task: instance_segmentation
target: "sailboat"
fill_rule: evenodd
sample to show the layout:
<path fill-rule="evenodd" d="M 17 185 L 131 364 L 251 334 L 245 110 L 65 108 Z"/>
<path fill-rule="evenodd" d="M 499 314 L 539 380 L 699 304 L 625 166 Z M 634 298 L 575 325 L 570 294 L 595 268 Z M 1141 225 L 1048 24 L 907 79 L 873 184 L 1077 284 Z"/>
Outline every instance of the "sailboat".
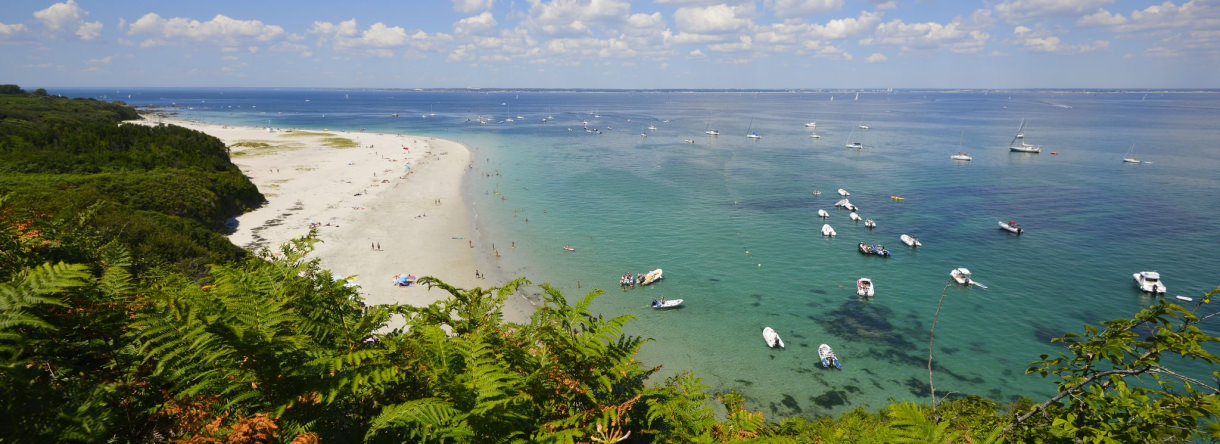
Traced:
<path fill-rule="evenodd" d="M 852 129 L 849 135 L 847 142 L 845 146 L 847 148 L 862 149 L 863 147 L 862 143 L 858 141 L 852 141 L 854 133 L 854 129 Z"/>
<path fill-rule="evenodd" d="M 760 139 L 763 137 L 757 133 L 752 131 L 752 119 L 751 120 L 748 128 L 746 137 L 750 139 Z"/>
<path fill-rule="evenodd" d="M 1138 164 L 1142 162 L 1136 157 L 1133 152 L 1134 148 L 1134 142 L 1126 154 L 1123 158 L 1123 163 L 1129 163 Z"/>
<path fill-rule="evenodd" d="M 1025 119 L 1022 119 L 1022 121 L 1018 131 L 1011 142 L 1009 147 L 1011 152 L 1040 153 L 1041 151 L 1041 147 L 1037 145 L 1032 145 L 1025 142 L 1023 132 L 1025 125 Z"/>
<path fill-rule="evenodd" d="M 717 136 L 720 134 L 718 130 L 712 129 L 710 127 L 710 119 L 709 119 L 706 127 L 705 128 L 705 134 L 711 136 Z"/>
<path fill-rule="evenodd" d="M 972 157 L 968 154 L 962 151 L 962 142 L 964 139 L 964 131 L 962 131 L 959 141 L 959 149 L 957 153 L 953 154 L 950 158 L 953 160 L 967 161 L 971 161 Z"/>

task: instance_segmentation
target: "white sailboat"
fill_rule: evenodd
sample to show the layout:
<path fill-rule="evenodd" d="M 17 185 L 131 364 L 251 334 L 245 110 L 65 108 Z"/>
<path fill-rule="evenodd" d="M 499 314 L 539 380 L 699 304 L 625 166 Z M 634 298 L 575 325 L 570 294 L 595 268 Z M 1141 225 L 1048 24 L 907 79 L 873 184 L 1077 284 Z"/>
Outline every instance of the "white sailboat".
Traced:
<path fill-rule="evenodd" d="M 757 133 L 752 131 L 752 120 L 754 119 L 751 119 L 747 132 L 746 137 L 749 139 L 760 139 L 763 137 Z"/>
<path fill-rule="evenodd" d="M 972 156 L 962 151 L 962 143 L 964 139 L 964 132 L 963 130 L 959 138 L 959 150 L 955 154 L 951 155 L 951 160 L 970 161 L 972 160 Z"/>
<path fill-rule="evenodd" d="M 845 145 L 846 148 L 862 149 L 864 147 L 861 142 L 857 141 L 853 141 L 852 139 L 854 135 L 854 128 L 849 134 L 848 140 Z"/>
<path fill-rule="evenodd" d="M 1135 157 L 1133 152 L 1134 148 L 1134 142 L 1122 160 L 1126 163 L 1131 163 L 1138 164 L 1142 162 L 1136 157 Z"/>
<path fill-rule="evenodd" d="M 1010 143 L 1010 151 L 1014 152 L 1037 153 L 1041 153 L 1041 147 L 1037 145 L 1032 145 L 1025 142 L 1023 132 L 1025 125 L 1025 119 L 1022 119 L 1022 121 L 1018 131 Z"/>

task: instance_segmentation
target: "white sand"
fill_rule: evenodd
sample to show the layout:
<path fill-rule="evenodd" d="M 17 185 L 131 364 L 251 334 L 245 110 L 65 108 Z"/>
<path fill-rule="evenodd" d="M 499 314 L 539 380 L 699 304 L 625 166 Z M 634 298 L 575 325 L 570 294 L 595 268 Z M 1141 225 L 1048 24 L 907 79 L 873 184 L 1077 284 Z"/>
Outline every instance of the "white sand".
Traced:
<path fill-rule="evenodd" d="M 307 232 L 312 224 L 317 227 L 320 242 L 313 253 L 336 275 L 354 276 L 367 303 L 425 305 L 449 296 L 446 291 L 413 285 L 406 288 L 394 285 L 394 275 L 434 276 L 458 288 L 488 287 L 501 284 L 491 279 L 475 279 L 477 244 L 472 244 L 469 210 L 461 195 L 462 177 L 470 167 L 471 154 L 461 143 L 440 139 L 402 135 L 356 132 L 292 130 L 225 126 L 161 118 L 162 122 L 190 128 L 215 136 L 230 147 L 232 159 L 269 200 L 264 206 L 239 216 L 230 240 L 236 245 L 253 250 L 268 246 L 272 249 Z M 515 297 L 508 300 L 504 313 L 509 321 L 525 322 L 534 308 L 525 298 Z M 356 147 L 339 148 L 332 145 L 341 138 L 355 142 Z"/>

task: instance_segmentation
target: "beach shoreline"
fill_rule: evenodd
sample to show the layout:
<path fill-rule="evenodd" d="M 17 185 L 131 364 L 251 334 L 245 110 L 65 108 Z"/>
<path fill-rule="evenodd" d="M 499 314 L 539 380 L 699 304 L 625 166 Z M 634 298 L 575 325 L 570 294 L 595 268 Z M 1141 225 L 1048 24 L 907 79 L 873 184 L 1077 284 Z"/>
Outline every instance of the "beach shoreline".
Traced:
<path fill-rule="evenodd" d="M 274 252 L 283 244 L 315 229 L 319 240 L 310 256 L 319 258 L 323 267 L 358 284 L 362 296 L 368 305 L 399 304 L 422 306 L 450 297 L 446 291 L 416 285 L 395 285 L 398 275 L 433 276 L 457 288 L 493 287 L 507 283 L 503 273 L 495 268 L 494 250 L 477 243 L 476 215 L 463 191 L 472 162 L 470 149 L 459 142 L 431 137 L 355 131 L 264 128 L 199 122 L 149 115 L 142 124 L 174 124 L 219 138 L 230 150 L 231 159 L 265 196 L 268 202 L 231 220 L 229 241 L 252 252 L 267 247 Z M 504 303 L 505 321 L 527 323 L 535 305 L 523 296 L 515 295 Z"/>

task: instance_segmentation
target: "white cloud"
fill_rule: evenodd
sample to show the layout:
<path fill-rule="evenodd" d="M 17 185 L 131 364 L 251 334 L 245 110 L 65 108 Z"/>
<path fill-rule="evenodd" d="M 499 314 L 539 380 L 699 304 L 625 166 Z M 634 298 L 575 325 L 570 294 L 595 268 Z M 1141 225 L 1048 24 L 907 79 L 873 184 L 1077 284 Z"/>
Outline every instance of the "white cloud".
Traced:
<path fill-rule="evenodd" d="M 766 0 L 764 3 L 765 7 L 775 13 L 776 16 L 783 17 L 794 17 L 821 14 L 840 10 L 844 4 L 843 0 Z"/>
<path fill-rule="evenodd" d="M 705 57 L 705 55 L 700 49 L 696 49 L 691 51 L 687 54 L 691 57 L 695 57 L 700 58 Z"/>
<path fill-rule="evenodd" d="M 395 26 L 393 27 L 388 26 L 383 23 L 379 22 L 372 25 L 362 33 L 358 43 L 362 46 L 378 48 L 394 47 L 401 46 L 407 41 L 408 37 L 404 28 Z"/>
<path fill-rule="evenodd" d="M 981 51 L 990 35 L 979 30 L 966 30 L 962 23 L 954 22 L 944 25 L 933 22 L 907 24 L 900 20 L 892 21 L 878 25 L 873 35 L 859 42 L 864 45 L 882 45 L 897 46 L 905 50 L 916 48 L 945 48 L 958 53 L 976 53 Z"/>
<path fill-rule="evenodd" d="M 494 0 L 453 0 L 454 10 L 455 10 L 461 13 L 469 13 L 490 10 L 494 4 Z"/>
<path fill-rule="evenodd" d="M 655 12 L 651 14 L 638 13 L 630 15 L 627 21 L 627 25 L 633 28 L 643 28 L 658 29 L 664 26 L 664 22 L 663 17 L 660 12 Z"/>
<path fill-rule="evenodd" d="M 1030 19 L 1043 17 L 1076 15 L 1099 8 L 1101 5 L 1114 2 L 1114 0 L 1005 0 L 994 6 L 995 10 L 1000 17 L 1011 23 L 1017 23 L 1026 21 Z"/>
<path fill-rule="evenodd" d="M 751 37 L 743 35 L 739 37 L 738 41 L 734 42 L 707 45 L 709 50 L 721 52 L 745 52 L 750 51 L 753 47 L 753 41 Z"/>
<path fill-rule="evenodd" d="M 825 25 L 812 25 L 808 38 L 820 40 L 839 40 L 861 35 L 872 30 L 880 23 L 881 17 L 879 14 L 867 11 L 863 11 L 858 18 L 854 18 L 836 19 L 828 21 Z"/>
<path fill-rule="evenodd" d="M 243 42 L 269 42 L 280 38 L 285 31 L 279 26 L 265 24 L 258 20 L 238 20 L 222 15 L 218 15 L 206 22 L 180 17 L 166 19 L 155 13 L 148 13 L 129 25 L 127 35 L 150 35 L 147 39 L 140 43 L 143 48 L 185 42 L 199 42 L 227 46 L 237 45 Z"/>
<path fill-rule="evenodd" d="M 886 56 L 882 54 L 878 53 L 873 53 L 865 59 L 866 62 L 871 63 L 877 63 L 884 62 L 888 60 Z"/>
<path fill-rule="evenodd" d="M 112 61 L 114 56 L 113 55 L 107 56 L 103 58 L 95 59 L 90 59 L 87 63 L 91 65 L 109 65 Z"/>
<path fill-rule="evenodd" d="M 716 34 L 737 31 L 751 27 L 752 23 L 750 18 L 753 14 L 753 3 L 735 7 L 722 4 L 705 7 L 686 7 L 677 9 L 674 14 L 674 20 L 677 27 L 683 32 Z"/>
<path fill-rule="evenodd" d="M 19 23 L 15 24 L 8 24 L 0 23 L 0 38 L 4 38 L 14 36 L 18 34 L 23 33 L 27 31 L 27 27 L 23 24 Z"/>
<path fill-rule="evenodd" d="M 630 2 L 619 0 L 554 0 L 547 2 L 540 0 L 528 0 L 531 6 L 527 18 L 522 22 L 525 26 L 550 34 L 582 34 L 588 32 L 588 24 L 599 25 L 620 23 L 629 16 L 631 7 Z"/>
<path fill-rule="evenodd" d="M 454 26 L 455 32 L 459 34 L 483 34 L 494 30 L 497 25 L 497 22 L 490 11 L 485 11 L 478 15 L 464 18 L 458 21 Z"/>
<path fill-rule="evenodd" d="M 1017 26 L 1013 32 L 1016 37 L 1015 43 L 1031 51 L 1056 54 L 1076 54 L 1109 49 L 1109 42 L 1104 40 L 1097 40 L 1091 43 L 1076 45 L 1066 44 L 1057 36 L 1043 29 L 1033 29 L 1023 26 Z"/>
<path fill-rule="evenodd" d="M 1077 20 L 1076 24 L 1083 27 L 1108 26 L 1120 25 L 1126 23 L 1127 19 L 1120 14 L 1114 14 L 1104 9 L 1099 8 L 1095 13 L 1082 17 Z"/>
<path fill-rule="evenodd" d="M 88 13 L 79 7 L 74 0 L 69 0 L 66 2 L 53 4 L 45 9 L 34 12 L 33 15 L 49 29 L 53 31 L 65 30 L 75 26 L 77 23 L 81 22 Z"/>
<path fill-rule="evenodd" d="M 102 23 L 99 20 L 94 22 L 83 22 L 75 34 L 83 40 L 91 40 L 99 36 L 103 27 Z"/>
<path fill-rule="evenodd" d="M 80 7 L 74 0 L 69 0 L 66 2 L 56 3 L 46 8 L 33 13 L 34 17 L 42 23 L 49 30 L 56 33 L 64 31 L 70 31 L 75 27 L 75 34 L 83 40 L 91 40 L 99 36 L 103 27 L 102 22 L 85 22 L 84 20 L 90 13 Z"/>

